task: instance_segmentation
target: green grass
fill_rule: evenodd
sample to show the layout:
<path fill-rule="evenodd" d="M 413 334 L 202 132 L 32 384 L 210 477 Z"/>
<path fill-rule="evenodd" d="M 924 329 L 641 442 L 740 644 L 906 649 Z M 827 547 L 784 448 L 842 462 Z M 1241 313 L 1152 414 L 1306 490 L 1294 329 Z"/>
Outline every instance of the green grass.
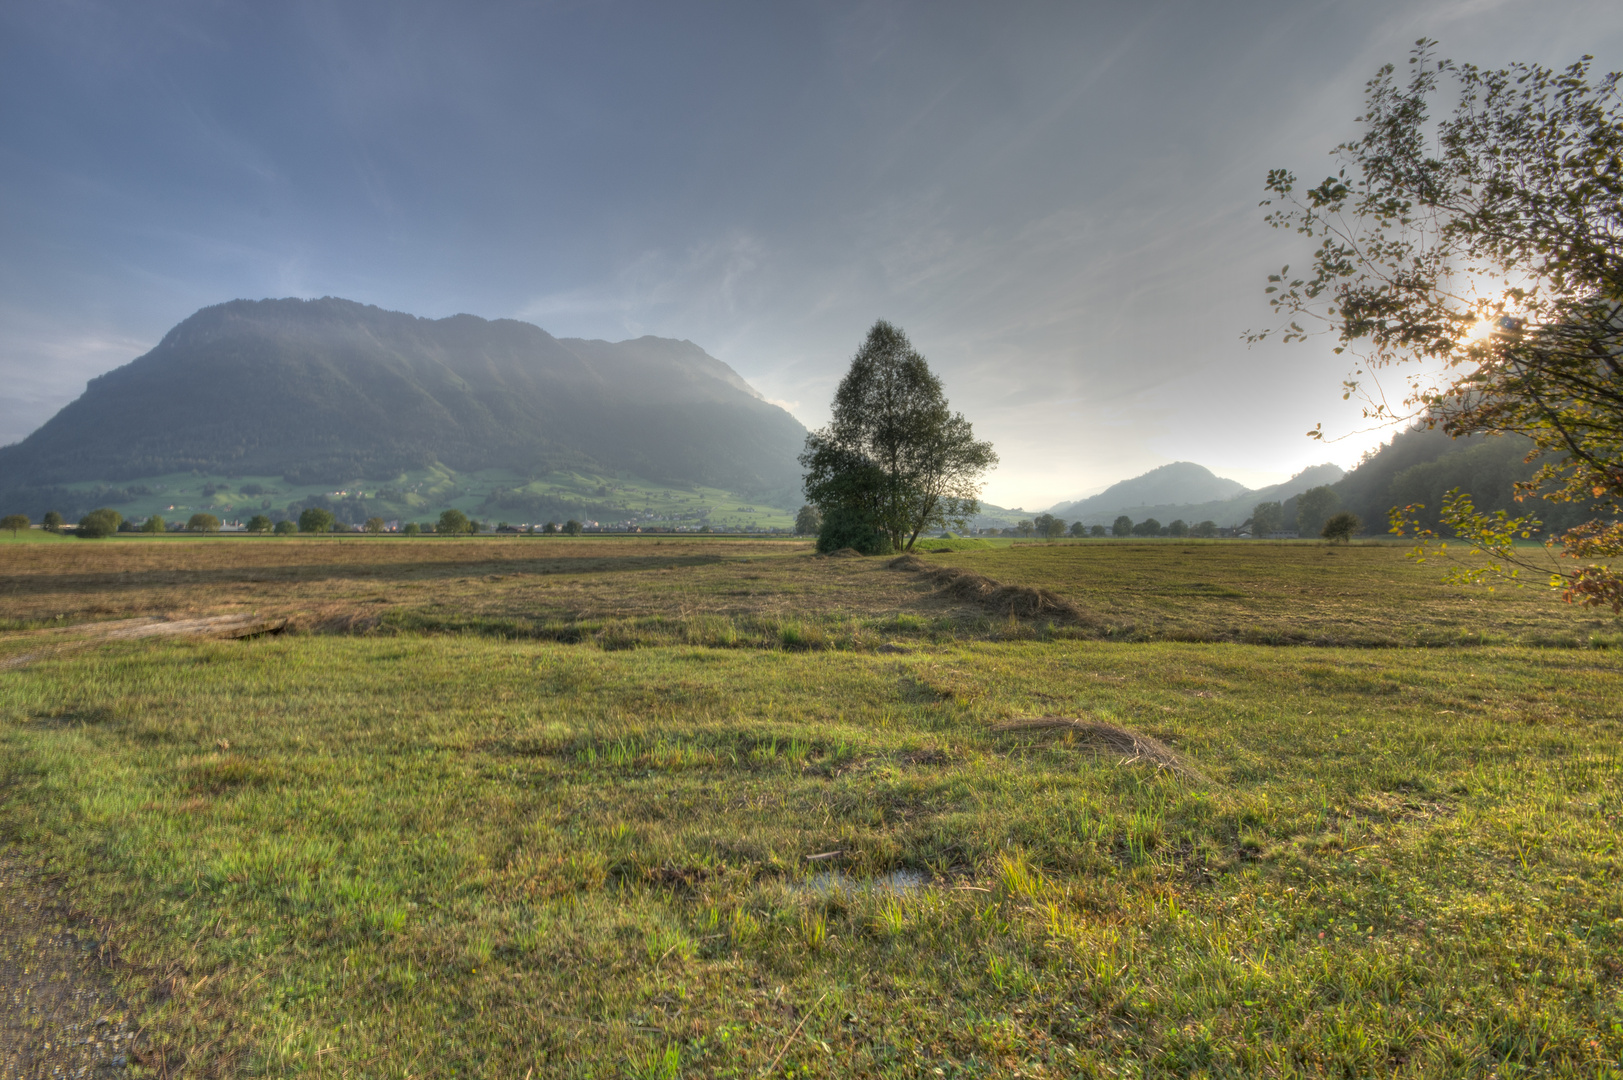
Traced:
<path fill-rule="evenodd" d="M 106 922 L 155 1043 L 187 1057 L 181 1075 L 535 1076 L 1058 1076 L 1089 1075 L 1616 1076 L 1623 1042 L 1623 902 L 1618 863 L 1623 676 L 1616 651 L 1498 646 L 1365 648 L 1069 639 L 1031 627 L 985 635 L 946 608 L 908 607 L 918 585 L 874 561 L 760 556 L 584 577 L 624 603 L 652 588 L 667 607 L 711 593 L 769 592 L 751 648 L 584 637 L 580 644 L 459 634 L 294 635 L 241 643 L 121 644 L 38 662 L 0 675 L 0 834 L 20 856 L 48 864 L 83 909 Z M 1079 545 L 938 556 L 1091 599 L 1095 575 L 1113 572 L 1137 604 L 1247 604 L 1263 545 L 1218 552 L 1227 570 L 1188 575 L 1246 595 L 1192 595 L 1183 572 L 1125 544 L 1102 564 Z M 1186 777 L 993 725 L 1044 713 L 1101 718 L 1163 739 L 1198 772 Z M 1344 616 L 1373 619 L 1407 570 L 1377 553 L 1338 577 Z M 866 621 L 863 634 L 832 640 L 814 586 L 821 573 Z M 1485 598 L 1483 622 L 1526 617 L 1527 595 Z M 474 580 L 499 593 L 484 564 L 454 602 L 474 606 Z M 1318 571 L 1275 564 L 1281 587 Z M 875 653 L 873 645 L 898 634 L 912 652 Z M 883 886 L 899 870 L 921 887 Z"/>

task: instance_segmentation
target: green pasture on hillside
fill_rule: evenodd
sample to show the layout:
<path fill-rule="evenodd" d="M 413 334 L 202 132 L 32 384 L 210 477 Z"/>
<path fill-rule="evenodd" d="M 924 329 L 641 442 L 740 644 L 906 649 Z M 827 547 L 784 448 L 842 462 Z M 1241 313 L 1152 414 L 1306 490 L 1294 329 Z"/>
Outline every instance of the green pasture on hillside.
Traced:
<path fill-rule="evenodd" d="M 1623 890 L 1618 865 L 1623 679 L 1617 620 L 1565 609 L 1546 594 L 1449 590 L 1389 549 L 1248 544 L 1007 547 L 927 557 L 1066 595 L 1121 634 L 979 613 L 881 560 L 811 558 L 803 545 L 577 544 L 540 557 L 528 541 L 352 542 L 7 547 L 0 555 L 0 597 L 41 626 L 172 610 L 205 579 L 216 611 L 372 604 L 393 614 L 242 642 L 92 642 L 53 651 L 25 632 L 0 637 L 0 833 L 14 858 L 41 863 L 118 949 L 121 982 L 144 1016 L 150 1055 L 174 1076 L 530 1077 L 827 1076 L 1617 1076 L 1623 1048 Z M 999 731 L 1001 722 L 1044 715 L 1105 721 L 1170 745 L 1183 767 L 1098 749 L 1077 731 Z"/>
<path fill-rule="evenodd" d="M 115 482 L 87 481 L 63 486 L 93 496 L 131 519 L 158 514 L 173 522 L 204 511 L 228 520 L 244 519 L 320 495 L 335 503 L 362 498 L 367 515 L 407 521 L 433 521 L 443 509 L 456 508 L 479 520 L 533 523 L 521 508 L 502 508 L 503 498 L 524 497 L 551 499 L 566 505 L 614 511 L 616 520 L 633 517 L 652 525 L 684 525 L 768 530 L 793 527 L 794 513 L 724 489 L 695 485 L 674 485 L 627 477 L 561 471 L 534 478 L 508 469 L 458 471 L 438 464 L 384 481 L 361 479 L 339 484 L 294 484 L 279 476 L 235 476 L 180 473 Z"/>

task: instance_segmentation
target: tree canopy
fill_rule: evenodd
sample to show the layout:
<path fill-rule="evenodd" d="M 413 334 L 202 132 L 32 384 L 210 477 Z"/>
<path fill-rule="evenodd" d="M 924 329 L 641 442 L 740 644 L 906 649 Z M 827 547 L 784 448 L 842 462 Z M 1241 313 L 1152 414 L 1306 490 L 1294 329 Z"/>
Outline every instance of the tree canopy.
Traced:
<path fill-rule="evenodd" d="M 330 511 L 317 507 L 310 507 L 305 509 L 300 513 L 298 521 L 298 531 L 308 533 L 324 533 L 331 530 L 335 522 L 335 517 Z"/>
<path fill-rule="evenodd" d="M 1321 485 L 1300 494 L 1296 500 L 1295 528 L 1301 536 L 1310 536 L 1318 534 L 1327 518 L 1337 507 L 1339 498 L 1334 490 L 1328 485 Z"/>
<path fill-rule="evenodd" d="M 874 324 L 837 390 L 830 424 L 808 435 L 800 461 L 805 470 L 804 488 L 808 501 L 822 512 L 825 532 L 833 518 L 848 527 L 854 519 L 864 519 L 896 549 L 909 549 L 925 529 L 953 524 L 962 529 L 977 511 L 981 476 L 998 462 L 990 443 L 975 440 L 970 422 L 950 410 L 940 382 L 900 329 L 881 319 Z"/>
<path fill-rule="evenodd" d="M 15 536 L 23 530 L 31 527 L 31 522 L 26 514 L 10 514 L 0 519 L 0 529 L 12 531 Z"/>
<path fill-rule="evenodd" d="M 1321 529 L 1320 534 L 1322 538 L 1336 542 L 1346 543 L 1361 529 L 1361 522 L 1355 514 L 1347 511 L 1341 511 L 1330 516 Z"/>
<path fill-rule="evenodd" d="M 191 515 L 187 524 L 187 530 L 193 532 L 211 533 L 220 531 L 221 523 L 218 517 L 209 513 L 201 512 Z"/>
<path fill-rule="evenodd" d="M 473 527 L 467 516 L 460 510 L 453 508 L 444 511 L 440 514 L 436 524 L 436 535 L 464 535 L 472 531 Z"/>
<path fill-rule="evenodd" d="M 103 538 L 115 534 L 123 522 L 123 516 L 111 508 L 103 508 L 90 512 L 81 519 L 76 530 L 76 535 L 82 538 Z"/>
<path fill-rule="evenodd" d="M 1251 520 L 1253 538 L 1260 538 L 1268 534 L 1281 531 L 1284 525 L 1282 504 L 1277 501 L 1264 501 L 1253 508 Z"/>
<path fill-rule="evenodd" d="M 1269 172 L 1269 224 L 1308 236 L 1316 246 L 1309 271 L 1293 278 L 1287 265 L 1268 285 L 1287 342 L 1308 335 L 1307 321 L 1319 319 L 1359 361 L 1343 396 L 1364 398 L 1366 416 L 1383 421 L 1414 416 L 1453 435 L 1516 433 L 1530 438 L 1541 471 L 1519 486 L 1519 495 L 1584 505 L 1593 517 L 1558 537 L 1565 556 L 1588 565 L 1554 562 L 1550 581 L 1572 602 L 1623 609 L 1623 581 L 1607 562 L 1623 553 L 1623 309 L 1623 106 L 1617 72 L 1592 81 L 1588 56 L 1562 70 L 1517 62 L 1496 71 L 1436 58 L 1432 41 L 1422 40 L 1411 54 L 1407 81 L 1388 64 L 1367 84 L 1362 134 L 1336 148 L 1340 170 L 1304 192 L 1285 168 Z M 1456 578 L 1513 575 L 1530 564 L 1512 541 L 1538 531 L 1537 518 L 1478 513 L 1468 494 L 1455 490 L 1445 502 L 1441 520 L 1492 560 L 1487 568 L 1457 571 Z M 1402 368 L 1406 389 L 1390 396 L 1379 382 L 1381 371 Z M 1419 529 L 1411 515 L 1398 514 L 1395 528 Z M 1452 102 L 1452 110 L 1433 116 L 1437 101 Z"/>

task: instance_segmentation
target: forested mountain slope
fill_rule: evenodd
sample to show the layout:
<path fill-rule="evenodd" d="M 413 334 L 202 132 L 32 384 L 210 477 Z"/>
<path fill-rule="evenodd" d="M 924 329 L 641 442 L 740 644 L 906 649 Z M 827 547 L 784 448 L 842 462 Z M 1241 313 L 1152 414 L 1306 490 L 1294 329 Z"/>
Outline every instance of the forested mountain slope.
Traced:
<path fill-rule="evenodd" d="M 183 471 L 286 476 L 291 483 L 336 482 L 355 477 L 385 478 L 438 461 L 460 471 L 501 466 L 535 474 L 566 468 L 635 474 L 655 481 L 705 484 L 789 503 L 798 495 L 804 427 L 780 407 L 767 403 L 731 369 L 690 343 L 648 337 L 620 343 L 557 339 L 531 324 L 461 315 L 434 321 L 334 298 L 234 301 L 201 310 L 172 329 L 152 352 L 91 381 L 84 394 L 22 442 L 0 449 L 0 492 L 89 480 L 116 481 Z"/>

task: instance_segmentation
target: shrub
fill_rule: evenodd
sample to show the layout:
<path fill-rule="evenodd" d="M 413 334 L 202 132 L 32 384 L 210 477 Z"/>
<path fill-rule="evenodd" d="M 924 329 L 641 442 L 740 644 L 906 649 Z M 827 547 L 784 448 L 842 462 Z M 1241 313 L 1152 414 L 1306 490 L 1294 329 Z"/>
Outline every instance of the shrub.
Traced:
<path fill-rule="evenodd" d="M 77 535 L 83 538 L 103 538 L 116 533 L 124 518 L 116 511 L 109 508 L 101 508 L 88 514 L 78 523 Z"/>
<path fill-rule="evenodd" d="M 1356 515 L 1350 512 L 1344 511 L 1335 514 L 1326 520 L 1320 534 L 1322 538 L 1335 542 L 1346 543 L 1361 529 L 1362 523 Z"/>
<path fill-rule="evenodd" d="M 860 509 L 845 507 L 834 507 L 824 515 L 818 534 L 816 550 L 825 553 L 851 548 L 865 555 L 883 555 L 892 553 L 892 545 L 889 535 L 881 529 L 875 515 Z"/>

